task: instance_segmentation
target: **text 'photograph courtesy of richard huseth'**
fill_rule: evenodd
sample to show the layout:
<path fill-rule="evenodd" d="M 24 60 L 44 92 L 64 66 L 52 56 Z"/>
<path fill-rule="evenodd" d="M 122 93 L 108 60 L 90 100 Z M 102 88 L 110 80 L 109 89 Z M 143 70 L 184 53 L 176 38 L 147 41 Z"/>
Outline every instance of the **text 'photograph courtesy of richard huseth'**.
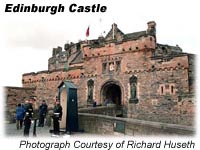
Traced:
<path fill-rule="evenodd" d="M 76 13 L 103 13 L 107 11 L 107 6 L 106 6 L 99 4 L 86 5 L 86 6 L 75 4 L 77 3 L 73 3 L 68 6 L 62 5 L 64 4 L 52 5 L 47 5 L 43 6 L 35 4 L 28 4 L 30 5 L 22 4 L 6 4 L 5 7 L 5 12 L 8 13 L 50 13 L 48 14 L 54 15 L 58 13 L 67 12 Z"/>
<path fill-rule="evenodd" d="M 92 141 L 82 141 L 78 140 L 71 142 L 73 141 L 57 142 L 45 142 L 39 141 L 35 142 L 27 140 L 21 140 L 19 144 L 19 149 L 28 149 L 32 148 L 37 149 L 50 150 L 75 149 L 93 149 L 91 150 L 98 149 L 107 150 L 126 149 L 161 149 L 159 150 L 166 149 L 184 149 L 191 150 L 195 148 L 195 142 L 191 140 L 184 141 L 178 142 L 179 141 L 165 140 L 161 140 L 153 142 L 147 142 L 143 140 L 142 141 L 132 140 L 124 140 L 113 142 Z"/>

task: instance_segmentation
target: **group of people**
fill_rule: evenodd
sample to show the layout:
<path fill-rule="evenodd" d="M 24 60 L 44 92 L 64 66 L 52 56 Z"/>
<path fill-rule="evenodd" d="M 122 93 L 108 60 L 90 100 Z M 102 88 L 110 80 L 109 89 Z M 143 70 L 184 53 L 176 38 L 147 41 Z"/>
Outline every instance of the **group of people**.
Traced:
<path fill-rule="evenodd" d="M 31 121 L 39 119 L 38 127 L 43 127 L 44 125 L 44 120 L 46 116 L 48 109 L 48 107 L 44 99 L 39 107 L 38 112 L 36 112 L 37 110 L 34 106 L 36 100 L 34 99 L 36 98 L 30 98 L 30 99 L 26 101 L 24 105 L 20 104 L 17 105 L 16 112 L 16 126 L 19 131 L 20 128 L 21 130 L 24 124 L 24 136 L 28 136 L 29 134 L 30 129 L 31 125 Z"/>
<path fill-rule="evenodd" d="M 34 120 L 34 127 L 36 128 L 35 126 L 38 118 L 39 120 L 38 127 L 44 127 L 44 121 L 48 111 L 48 106 L 45 101 L 44 99 L 37 110 L 35 104 L 37 103 L 35 102 L 36 100 L 35 98 L 31 98 L 27 101 L 26 101 L 24 105 L 20 104 L 17 105 L 16 112 L 16 124 L 18 131 L 20 128 L 21 130 L 24 124 L 24 136 L 29 136 L 29 133 L 31 125 L 31 121 Z M 54 106 L 52 118 L 53 118 L 53 128 L 54 134 L 59 135 L 60 131 L 60 127 L 59 122 L 61 121 L 62 117 L 62 106 L 60 105 L 60 101 L 57 96 L 56 99 L 55 106 Z"/>

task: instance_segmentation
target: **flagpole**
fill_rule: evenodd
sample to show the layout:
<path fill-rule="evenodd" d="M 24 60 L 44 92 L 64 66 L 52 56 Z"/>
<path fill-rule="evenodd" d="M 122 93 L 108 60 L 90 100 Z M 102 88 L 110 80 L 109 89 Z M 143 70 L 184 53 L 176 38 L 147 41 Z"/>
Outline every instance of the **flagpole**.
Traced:
<path fill-rule="evenodd" d="M 102 19 L 101 18 L 99 19 L 100 25 L 100 37 L 103 36 L 102 33 L 102 23 L 101 25 Z"/>
<path fill-rule="evenodd" d="M 115 31 L 114 27 L 115 28 L 114 24 L 115 22 L 114 16 L 113 18 L 113 39 L 114 41 L 115 34 L 114 29 Z"/>
<path fill-rule="evenodd" d="M 114 38 L 114 22 L 113 25 L 112 29 L 113 27 L 113 40 Z"/>

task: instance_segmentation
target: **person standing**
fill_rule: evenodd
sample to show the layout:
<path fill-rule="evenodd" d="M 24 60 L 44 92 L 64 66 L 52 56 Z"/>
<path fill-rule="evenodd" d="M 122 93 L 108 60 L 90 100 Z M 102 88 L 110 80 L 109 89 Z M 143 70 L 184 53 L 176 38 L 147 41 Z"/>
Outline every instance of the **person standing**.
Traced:
<path fill-rule="evenodd" d="M 25 107 L 25 111 L 24 124 L 24 136 L 29 136 L 29 133 L 31 125 L 31 121 L 33 114 L 32 99 L 28 100 L 30 101 L 26 101 Z"/>
<path fill-rule="evenodd" d="M 36 130 L 37 120 L 39 119 L 39 115 L 37 102 L 36 97 L 34 97 L 30 100 L 32 100 L 32 104 L 33 110 L 32 120 L 34 124 L 33 125 L 33 136 L 36 136 Z"/>
<path fill-rule="evenodd" d="M 60 105 L 60 101 L 57 97 L 56 102 L 56 103 L 54 107 L 53 114 L 53 127 L 54 133 L 55 135 L 59 135 L 60 133 L 60 128 L 59 121 L 61 121 L 62 117 L 62 106 Z"/>
<path fill-rule="evenodd" d="M 24 113 L 24 109 L 21 105 L 20 102 L 17 106 L 16 111 L 16 124 L 17 130 L 22 129 L 23 123 Z"/>
<path fill-rule="evenodd" d="M 45 100 L 43 100 L 41 105 L 39 107 L 39 120 L 38 127 L 44 127 L 44 120 L 46 116 L 48 108 L 47 104 L 46 104 Z"/>

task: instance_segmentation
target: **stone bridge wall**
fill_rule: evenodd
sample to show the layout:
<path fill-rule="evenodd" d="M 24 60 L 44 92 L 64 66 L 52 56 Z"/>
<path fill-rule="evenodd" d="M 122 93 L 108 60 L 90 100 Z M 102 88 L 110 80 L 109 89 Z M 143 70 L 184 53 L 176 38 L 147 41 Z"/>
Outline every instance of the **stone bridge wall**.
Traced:
<path fill-rule="evenodd" d="M 174 124 L 168 124 L 164 123 L 147 121 L 134 119 L 126 118 L 122 118 L 103 115 L 98 114 L 80 113 L 79 114 L 79 128 L 85 130 L 83 131 L 87 133 L 109 135 L 128 135 L 132 136 L 151 135 L 192 135 L 195 133 L 195 129 L 189 126 L 186 126 Z"/>
<path fill-rule="evenodd" d="M 95 114 L 99 114 L 111 116 L 115 116 L 116 114 L 116 110 L 117 112 L 116 107 L 115 105 L 111 105 L 109 106 L 103 106 L 93 107 L 85 108 L 81 108 L 77 111 L 80 113 L 86 113 Z"/>

